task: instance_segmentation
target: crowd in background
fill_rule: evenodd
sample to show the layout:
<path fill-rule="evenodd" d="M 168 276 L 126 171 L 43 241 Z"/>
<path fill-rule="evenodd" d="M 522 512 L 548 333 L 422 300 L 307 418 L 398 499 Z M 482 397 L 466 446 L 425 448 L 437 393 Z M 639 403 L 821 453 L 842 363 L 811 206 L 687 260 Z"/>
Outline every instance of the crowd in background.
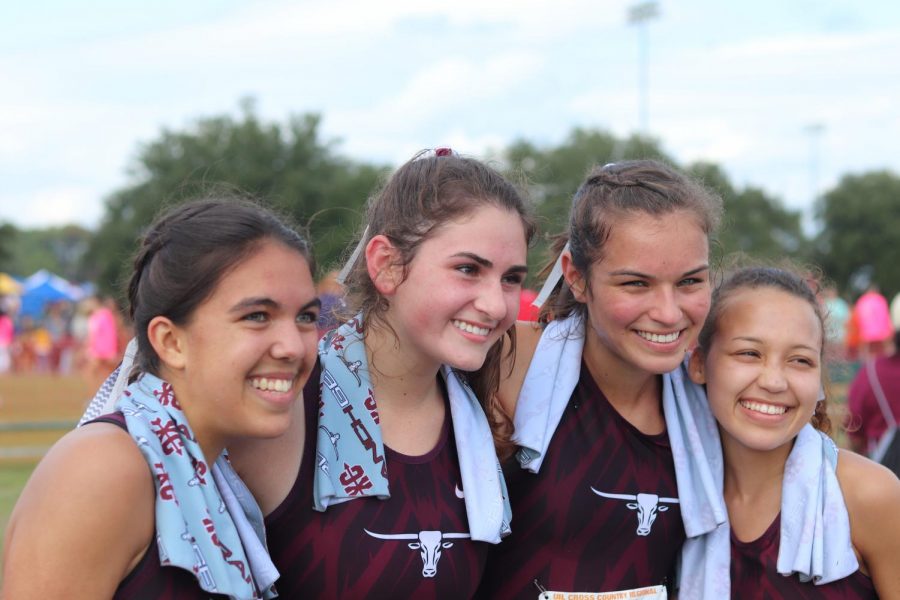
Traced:
<path fill-rule="evenodd" d="M 96 389 L 119 362 L 125 344 L 131 336 L 131 331 L 113 299 L 96 296 L 90 296 L 78 302 L 63 300 L 47 303 L 42 314 L 39 318 L 18 315 L 14 296 L 0 297 L 0 373 L 40 373 L 54 375 L 82 374 L 90 389 Z"/>

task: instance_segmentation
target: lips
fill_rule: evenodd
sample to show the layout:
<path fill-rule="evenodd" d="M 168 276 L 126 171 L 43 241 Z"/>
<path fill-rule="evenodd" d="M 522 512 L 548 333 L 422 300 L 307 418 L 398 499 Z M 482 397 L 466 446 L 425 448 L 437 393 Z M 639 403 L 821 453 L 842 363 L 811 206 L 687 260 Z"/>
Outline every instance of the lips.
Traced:
<path fill-rule="evenodd" d="M 742 400 L 738 403 L 746 409 L 755 412 L 767 415 L 772 415 L 777 416 L 782 415 L 787 412 L 788 408 L 784 406 L 765 403 L 747 400 Z"/>
<path fill-rule="evenodd" d="M 267 377 L 250 377 L 250 383 L 251 387 L 263 391 L 270 391 L 283 393 L 289 391 L 293 384 L 293 378 Z"/>
<path fill-rule="evenodd" d="M 453 320 L 452 324 L 460 330 L 476 335 L 484 336 L 488 336 L 493 329 L 478 326 L 461 320 Z"/>
<path fill-rule="evenodd" d="M 668 333 L 656 333 L 645 331 L 637 330 L 636 333 L 645 340 L 655 343 L 671 343 L 676 341 L 681 336 L 681 330 Z"/>

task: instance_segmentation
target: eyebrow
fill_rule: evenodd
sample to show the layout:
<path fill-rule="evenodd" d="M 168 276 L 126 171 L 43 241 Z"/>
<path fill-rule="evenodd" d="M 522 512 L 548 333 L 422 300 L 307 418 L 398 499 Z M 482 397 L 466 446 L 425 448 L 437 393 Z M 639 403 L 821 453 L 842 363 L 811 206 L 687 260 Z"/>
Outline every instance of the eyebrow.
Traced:
<path fill-rule="evenodd" d="M 750 336 L 736 336 L 731 340 L 736 341 L 741 341 L 762 344 L 763 342 L 761 339 Z M 820 351 L 814 347 L 803 344 L 798 344 L 794 346 L 793 345 L 792 349 L 805 349 L 815 353 Z"/>
<path fill-rule="evenodd" d="M 242 312 L 251 308 L 264 307 L 274 310 L 280 308 L 280 304 L 268 297 L 251 297 L 240 301 L 229 310 L 230 313 Z M 314 307 L 321 308 L 321 299 L 317 297 L 304 305 L 300 309 L 301 312 Z"/>
<path fill-rule="evenodd" d="M 467 258 L 486 268 L 491 268 L 494 266 L 493 262 L 474 253 L 468 252 L 461 252 L 451 256 L 455 258 Z M 505 272 L 510 273 L 527 273 L 528 269 L 526 265 L 514 265 Z"/>
<path fill-rule="evenodd" d="M 609 272 L 609 276 L 626 276 L 643 278 L 652 280 L 657 278 L 656 277 L 636 271 L 632 271 L 627 269 L 620 270 Z M 709 265 L 704 265 L 681 274 L 681 277 L 686 277 L 700 273 L 709 270 Z"/>

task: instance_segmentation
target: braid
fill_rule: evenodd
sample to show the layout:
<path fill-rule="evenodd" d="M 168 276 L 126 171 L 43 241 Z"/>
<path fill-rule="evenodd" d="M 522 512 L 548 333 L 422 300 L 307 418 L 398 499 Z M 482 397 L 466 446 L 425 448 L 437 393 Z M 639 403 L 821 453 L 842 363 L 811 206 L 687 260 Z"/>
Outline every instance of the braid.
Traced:
<path fill-rule="evenodd" d="M 164 231 L 161 227 L 149 231 L 142 240 L 141 245 L 133 261 L 133 270 L 127 286 L 127 293 L 129 309 L 129 316 L 133 321 L 135 311 L 139 301 L 139 289 L 144 273 L 150 270 L 153 259 L 166 242 L 164 238 Z"/>

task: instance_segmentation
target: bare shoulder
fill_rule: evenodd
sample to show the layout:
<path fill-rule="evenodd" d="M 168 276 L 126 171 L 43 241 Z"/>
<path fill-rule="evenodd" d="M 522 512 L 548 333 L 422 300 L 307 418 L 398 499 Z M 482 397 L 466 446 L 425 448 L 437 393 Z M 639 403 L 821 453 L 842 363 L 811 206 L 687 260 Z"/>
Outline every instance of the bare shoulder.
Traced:
<path fill-rule="evenodd" d="M 837 470 L 837 474 L 848 509 L 852 514 L 855 508 L 867 512 L 881 508 L 890 509 L 895 512 L 900 502 L 900 481 L 895 474 L 885 467 L 852 451 L 846 450 L 840 450 Z"/>
<path fill-rule="evenodd" d="M 887 468 L 853 452 L 842 450 L 839 455 L 837 474 L 849 515 L 853 544 L 862 559 L 861 568 L 871 576 L 881 598 L 900 598 L 900 571 L 897 567 L 897 557 L 900 551 L 900 480 Z"/>
<path fill-rule="evenodd" d="M 498 398 L 507 414 L 514 415 L 519 393 L 542 333 L 543 329 L 538 323 L 519 321 L 515 323 L 516 342 L 515 352 L 509 356 L 508 338 L 504 338 L 504 361 Z"/>
<path fill-rule="evenodd" d="M 26 485 L 12 513 L 6 535 L 3 571 L 4 591 L 14 598 L 61 597 L 73 598 L 111 596 L 117 585 L 142 556 L 153 537 L 155 496 L 152 475 L 137 447 L 127 433 L 115 425 L 99 423 L 83 427 L 67 434 L 53 447 L 39 464 Z"/>

